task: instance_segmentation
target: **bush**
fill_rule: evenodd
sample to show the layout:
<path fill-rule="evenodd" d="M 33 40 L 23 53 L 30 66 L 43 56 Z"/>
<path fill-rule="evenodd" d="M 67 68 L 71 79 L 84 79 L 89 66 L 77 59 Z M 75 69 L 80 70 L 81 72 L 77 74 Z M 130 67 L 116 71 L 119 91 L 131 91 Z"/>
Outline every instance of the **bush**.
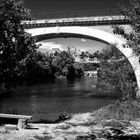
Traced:
<path fill-rule="evenodd" d="M 100 64 L 100 68 L 98 70 L 98 86 L 100 86 L 108 89 L 109 87 L 113 92 L 114 88 L 118 93 L 121 93 L 121 95 L 120 97 L 122 100 L 135 99 L 136 95 L 136 90 L 135 90 L 137 85 L 135 76 L 134 71 L 128 60 L 120 53 L 120 51 L 115 48 L 115 44 L 114 46 L 108 46 L 111 48 L 104 49 L 101 54 L 102 56 Z"/>
<path fill-rule="evenodd" d="M 115 103 L 102 108 L 99 110 L 95 112 L 95 120 L 99 121 L 104 120 L 110 119 L 125 120 L 134 120 L 140 117 L 140 102 L 136 101 L 138 100 L 133 101 L 135 100 L 119 101 L 118 99 Z"/>

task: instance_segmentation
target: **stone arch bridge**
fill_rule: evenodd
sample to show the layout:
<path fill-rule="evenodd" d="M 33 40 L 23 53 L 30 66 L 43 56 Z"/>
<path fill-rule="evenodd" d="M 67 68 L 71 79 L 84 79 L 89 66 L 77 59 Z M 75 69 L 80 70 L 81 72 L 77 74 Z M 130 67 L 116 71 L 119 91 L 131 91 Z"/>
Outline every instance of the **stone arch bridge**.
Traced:
<path fill-rule="evenodd" d="M 131 49 L 127 47 L 123 47 L 126 45 L 126 40 L 124 39 L 120 36 L 113 34 L 112 27 L 113 24 L 122 25 L 128 33 L 131 29 L 129 25 L 129 21 L 122 16 L 100 16 L 98 17 L 85 17 L 67 18 L 55 19 L 39 20 L 23 21 L 22 23 L 24 26 L 25 30 L 33 36 L 37 36 L 37 41 L 40 41 L 48 38 L 63 37 L 71 36 L 72 37 L 83 37 L 97 40 L 103 42 L 107 44 L 116 44 L 116 46 L 124 55 L 128 60 L 132 66 L 136 77 L 138 88 L 139 89 L 140 89 L 140 69 L 139 58 L 133 54 Z M 137 91 L 137 97 L 140 96 L 140 90 Z"/>

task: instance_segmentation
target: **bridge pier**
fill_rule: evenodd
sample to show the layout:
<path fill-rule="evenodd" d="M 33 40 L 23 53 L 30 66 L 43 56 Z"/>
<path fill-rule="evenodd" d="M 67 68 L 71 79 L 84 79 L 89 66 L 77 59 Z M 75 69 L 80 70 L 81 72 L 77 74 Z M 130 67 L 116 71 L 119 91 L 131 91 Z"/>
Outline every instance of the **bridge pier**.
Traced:
<path fill-rule="evenodd" d="M 137 82 L 137 86 L 136 95 L 137 98 L 140 98 L 140 69 L 136 69 L 138 70 L 134 70 Z"/>
<path fill-rule="evenodd" d="M 132 55 L 127 57 L 132 67 L 133 68 L 137 83 L 136 96 L 136 98 L 140 98 L 140 68 L 139 57 L 135 55 L 132 53 L 130 54 Z"/>

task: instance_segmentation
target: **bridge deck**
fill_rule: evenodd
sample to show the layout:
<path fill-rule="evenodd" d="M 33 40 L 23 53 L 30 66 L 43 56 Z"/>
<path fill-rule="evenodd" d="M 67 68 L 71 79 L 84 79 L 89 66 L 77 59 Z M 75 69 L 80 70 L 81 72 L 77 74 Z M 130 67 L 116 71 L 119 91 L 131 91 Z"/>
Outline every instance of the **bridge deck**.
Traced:
<path fill-rule="evenodd" d="M 107 16 L 85 17 L 66 18 L 47 19 L 37 20 L 26 21 L 22 21 L 22 25 L 23 24 L 25 28 L 32 28 L 45 27 L 62 26 L 77 26 L 75 25 L 83 26 L 87 26 L 85 25 L 89 26 L 100 25 L 117 24 L 128 24 L 129 22 L 129 20 L 123 16 L 119 15 L 115 15 L 117 16 Z"/>

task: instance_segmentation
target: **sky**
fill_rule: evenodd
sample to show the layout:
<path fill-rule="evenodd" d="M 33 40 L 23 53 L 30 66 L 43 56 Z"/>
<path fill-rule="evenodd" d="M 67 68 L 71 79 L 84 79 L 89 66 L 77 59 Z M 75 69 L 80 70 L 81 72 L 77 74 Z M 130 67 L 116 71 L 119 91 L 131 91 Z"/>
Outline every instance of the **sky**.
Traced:
<path fill-rule="evenodd" d="M 40 42 L 38 42 L 38 44 L 42 44 L 42 45 L 39 50 L 43 52 L 51 51 L 53 47 L 54 48 L 59 48 L 61 51 L 66 50 L 67 50 L 68 47 L 72 48 L 76 48 L 77 50 L 78 52 L 78 50 L 83 51 L 88 51 L 92 52 L 99 51 L 106 47 L 107 45 L 101 42 L 95 41 L 90 39 L 80 38 L 76 38 L 72 37 L 74 38 L 58 38 L 54 39 L 44 40 Z"/>
<path fill-rule="evenodd" d="M 103 9 L 108 10 L 106 9 L 111 9 L 115 10 L 120 5 L 127 5 L 129 4 L 129 0 L 24 0 L 24 3 L 25 7 L 31 9 L 31 13 L 36 17 L 40 17 L 40 18 L 47 14 L 52 13 L 61 13 L 59 12 L 65 13 L 69 11 L 70 12 L 76 11 L 82 13 L 81 11 L 91 11 L 99 9 Z M 103 10 L 97 10 L 101 12 Z"/>

